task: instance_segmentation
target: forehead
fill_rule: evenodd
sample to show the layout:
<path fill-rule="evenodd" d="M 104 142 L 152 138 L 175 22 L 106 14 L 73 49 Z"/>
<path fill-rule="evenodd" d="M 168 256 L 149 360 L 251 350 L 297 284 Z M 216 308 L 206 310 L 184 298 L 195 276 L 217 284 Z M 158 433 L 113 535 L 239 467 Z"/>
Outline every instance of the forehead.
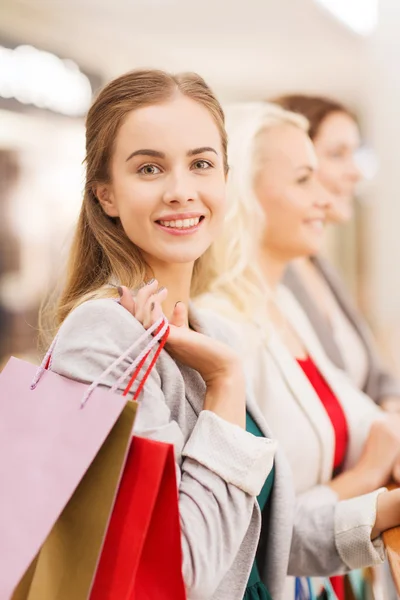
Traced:
<path fill-rule="evenodd" d="M 356 146 L 360 145 L 360 135 L 358 127 L 354 119 L 345 113 L 335 112 L 326 117 L 321 124 L 315 142 L 322 141 L 333 144 L 342 144 Z"/>
<path fill-rule="evenodd" d="M 166 152 L 181 149 L 185 151 L 199 147 L 212 146 L 219 152 L 221 145 L 220 134 L 216 123 L 210 112 L 201 104 L 180 94 L 172 99 L 162 103 L 146 106 L 130 112 L 125 119 L 117 135 L 116 144 L 116 152 L 131 152 L 139 148 L 154 149 Z"/>
<path fill-rule="evenodd" d="M 278 164 L 294 168 L 305 167 L 316 168 L 316 158 L 313 144 L 310 139 L 307 133 L 295 125 L 287 124 L 283 124 L 271 128 L 261 133 L 258 140 L 258 147 L 261 159 L 274 161 L 275 166 Z"/>

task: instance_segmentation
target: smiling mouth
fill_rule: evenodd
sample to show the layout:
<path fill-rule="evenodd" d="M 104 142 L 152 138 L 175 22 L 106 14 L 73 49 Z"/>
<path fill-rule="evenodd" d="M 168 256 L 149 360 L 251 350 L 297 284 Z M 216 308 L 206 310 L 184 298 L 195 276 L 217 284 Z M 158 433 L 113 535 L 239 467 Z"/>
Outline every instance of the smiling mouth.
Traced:
<path fill-rule="evenodd" d="M 165 220 L 158 220 L 155 222 L 163 227 L 178 230 L 188 230 L 192 229 L 196 227 L 205 219 L 204 215 L 199 217 L 164 221 Z"/>
<path fill-rule="evenodd" d="M 323 219 L 312 219 L 305 221 L 305 222 L 307 226 L 311 226 L 314 230 L 321 231 L 323 231 L 325 226 L 325 220 Z"/>

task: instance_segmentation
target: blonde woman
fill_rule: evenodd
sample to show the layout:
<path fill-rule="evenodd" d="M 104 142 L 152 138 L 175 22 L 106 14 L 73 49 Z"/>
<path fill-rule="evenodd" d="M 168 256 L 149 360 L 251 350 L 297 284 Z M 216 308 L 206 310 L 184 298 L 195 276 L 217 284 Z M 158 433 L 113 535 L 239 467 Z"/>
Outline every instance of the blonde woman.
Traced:
<path fill-rule="evenodd" d="M 228 112 L 229 153 L 228 212 L 223 236 L 213 246 L 214 278 L 196 301 L 206 315 L 218 312 L 234 324 L 241 338 L 243 357 L 251 374 L 259 406 L 290 462 L 297 498 L 288 575 L 331 575 L 383 562 L 385 553 L 379 532 L 400 523 L 400 491 L 387 492 L 383 487 L 393 474 L 399 481 L 400 421 L 397 415 L 388 420 L 372 400 L 357 389 L 342 371 L 338 370 L 327 358 L 306 316 L 295 299 L 280 283 L 289 262 L 296 258 L 318 252 L 322 240 L 328 202 L 316 177 L 317 161 L 304 118 L 267 104 L 251 104 L 231 108 Z M 333 579 L 337 597 L 343 597 L 343 580 Z M 302 574 L 295 569 L 308 563 Z M 314 580 L 317 590 L 321 591 L 321 585 Z"/>

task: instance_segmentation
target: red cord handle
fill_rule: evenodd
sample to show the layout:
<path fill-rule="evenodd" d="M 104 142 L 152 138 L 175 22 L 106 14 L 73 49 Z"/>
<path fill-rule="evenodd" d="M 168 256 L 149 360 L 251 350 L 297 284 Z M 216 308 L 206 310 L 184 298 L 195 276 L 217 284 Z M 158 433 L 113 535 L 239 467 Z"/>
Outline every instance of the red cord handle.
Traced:
<path fill-rule="evenodd" d="M 133 401 L 136 401 L 140 394 L 159 356 L 167 341 L 169 334 L 170 330 L 169 326 L 160 341 L 156 352 L 140 383 L 133 397 Z M 129 393 L 131 388 L 136 380 L 143 366 L 151 352 L 151 349 L 139 363 L 128 384 L 126 388 L 123 393 L 123 396 L 125 396 Z M 154 333 L 156 334 L 159 332 L 163 325 L 161 325 L 159 329 Z"/>

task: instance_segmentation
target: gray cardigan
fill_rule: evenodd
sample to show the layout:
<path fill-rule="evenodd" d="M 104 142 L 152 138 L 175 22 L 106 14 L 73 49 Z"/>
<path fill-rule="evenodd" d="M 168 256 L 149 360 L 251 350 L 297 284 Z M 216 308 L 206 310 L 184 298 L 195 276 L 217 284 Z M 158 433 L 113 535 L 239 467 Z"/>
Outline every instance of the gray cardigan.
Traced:
<path fill-rule="evenodd" d="M 320 257 L 313 257 L 311 260 L 329 287 L 340 308 L 353 326 L 365 348 L 368 360 L 368 372 L 362 390 L 378 404 L 384 398 L 390 396 L 398 396 L 400 401 L 400 381 L 388 372 L 383 366 L 373 339 L 372 334 L 365 320 L 355 306 L 344 284 L 329 262 Z M 295 267 L 290 266 L 287 270 L 283 281 L 284 285 L 291 290 L 307 315 L 327 355 L 334 364 L 341 369 L 345 368 L 343 359 L 334 338 L 330 325 L 318 307 L 318 299 L 311 296 Z"/>
<path fill-rule="evenodd" d="M 270 470 L 275 454 L 275 483 L 262 526 L 257 558 L 262 577 L 274 600 L 282 600 L 286 575 L 322 575 L 345 569 L 335 546 L 333 528 L 326 525 L 333 522 L 335 502 L 322 497 L 319 505 L 295 504 L 291 474 L 285 458 L 276 445 L 249 389 L 247 396 L 247 409 L 267 439 L 258 438 L 202 409 L 205 395 L 205 384 L 198 372 L 174 361 L 164 349 L 143 391 L 135 426 L 135 433 L 174 444 L 179 478 L 179 504 L 182 532 L 183 570 L 189 600 L 241 600 L 245 589 L 260 537 L 261 517 L 256 498 Z M 61 327 L 51 366 L 53 371 L 73 379 L 88 383 L 94 380 L 144 332 L 139 322 L 117 303 L 110 300 L 94 300 L 85 303 L 71 313 Z M 217 315 L 208 315 L 200 319 L 191 312 L 191 325 L 197 330 L 234 345 L 234 335 Z M 124 362 L 104 383 L 109 388 L 136 356 L 138 351 Z"/>

